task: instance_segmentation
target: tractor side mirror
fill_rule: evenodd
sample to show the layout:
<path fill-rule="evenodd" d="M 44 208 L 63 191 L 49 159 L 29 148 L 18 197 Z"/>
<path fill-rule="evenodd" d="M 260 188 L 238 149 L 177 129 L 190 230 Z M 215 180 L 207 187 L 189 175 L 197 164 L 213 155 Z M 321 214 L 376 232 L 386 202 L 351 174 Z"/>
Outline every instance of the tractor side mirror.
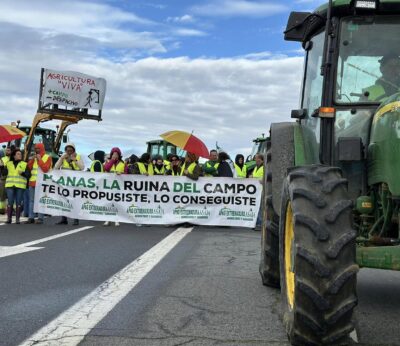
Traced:
<path fill-rule="evenodd" d="M 67 142 L 68 144 L 68 135 L 67 134 L 63 134 L 62 138 L 62 142 L 66 144 Z"/>
<path fill-rule="evenodd" d="M 305 118 L 307 114 L 307 110 L 305 109 L 301 109 L 297 110 L 292 110 L 291 113 L 291 118 L 298 119 L 303 119 Z"/>
<path fill-rule="evenodd" d="M 308 29 L 308 18 L 311 18 L 311 13 L 307 12 L 291 12 L 288 21 L 286 29 L 284 32 L 284 39 L 288 41 L 292 41 L 303 42 L 306 36 Z"/>

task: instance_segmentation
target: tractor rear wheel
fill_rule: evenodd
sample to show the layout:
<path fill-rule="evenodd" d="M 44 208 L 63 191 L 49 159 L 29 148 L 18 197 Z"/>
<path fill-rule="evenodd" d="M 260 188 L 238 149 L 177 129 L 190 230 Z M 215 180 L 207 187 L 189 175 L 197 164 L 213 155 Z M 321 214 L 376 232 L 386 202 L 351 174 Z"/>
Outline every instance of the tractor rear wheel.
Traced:
<path fill-rule="evenodd" d="M 359 269 L 355 262 L 355 242 L 356 234 L 351 225 L 351 215 L 352 201 L 347 198 L 347 180 L 342 178 L 339 168 L 323 166 L 311 166 L 292 169 L 284 181 L 279 228 L 279 234 L 281 285 L 284 319 L 288 336 L 292 345 L 347 345 L 349 333 L 354 329 L 352 322 L 353 309 L 357 305 L 356 286 L 356 275 Z"/>
<path fill-rule="evenodd" d="M 267 139 L 266 143 L 267 151 L 264 163 L 263 197 L 262 199 L 263 207 L 262 211 L 263 215 L 262 222 L 261 255 L 259 270 L 262 279 L 262 283 L 267 286 L 275 287 L 279 288 L 280 284 L 279 263 L 279 218 L 274 210 L 272 200 L 272 185 L 271 162 L 272 158 L 271 141 Z"/>

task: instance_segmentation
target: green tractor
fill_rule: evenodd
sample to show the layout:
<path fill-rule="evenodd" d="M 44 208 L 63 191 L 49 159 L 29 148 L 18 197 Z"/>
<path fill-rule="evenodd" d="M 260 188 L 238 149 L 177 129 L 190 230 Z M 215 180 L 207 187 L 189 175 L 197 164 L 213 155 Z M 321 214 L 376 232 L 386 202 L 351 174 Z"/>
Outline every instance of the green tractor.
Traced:
<path fill-rule="evenodd" d="M 291 116 L 297 121 L 271 124 L 270 137 L 266 142 L 266 152 L 263 200 L 263 216 L 260 273 L 264 285 L 280 287 L 283 309 L 283 319 L 291 345 L 343 345 L 349 343 L 349 336 L 354 328 L 353 311 L 357 304 L 356 281 L 359 268 L 365 267 L 400 271 L 400 49 L 400 0 L 331 0 L 328 4 L 320 7 L 312 13 L 291 12 L 285 34 L 285 40 L 301 42 L 306 54 L 300 109 L 292 111 Z"/>
<path fill-rule="evenodd" d="M 55 130 L 39 127 L 35 127 L 34 134 L 32 138 L 32 143 L 29 147 L 32 154 L 34 148 L 34 144 L 43 143 L 45 148 L 46 153 L 51 156 L 54 164 L 59 158 L 59 146 L 56 145 L 57 133 Z M 18 128 L 26 133 L 27 135 L 21 139 L 10 142 L 9 145 L 14 145 L 20 148 L 26 148 L 27 146 L 28 135 L 31 131 L 31 126 L 19 126 Z M 65 132 L 62 137 L 62 142 L 67 144 L 68 140 L 68 136 Z"/>
<path fill-rule="evenodd" d="M 164 140 L 153 140 L 146 143 L 147 145 L 147 152 L 151 157 L 158 156 L 158 155 L 162 156 L 164 160 L 166 160 L 168 154 L 176 154 L 180 156 L 184 156 L 185 155 L 185 151 L 168 142 Z"/>
<path fill-rule="evenodd" d="M 258 153 L 265 153 L 266 149 L 265 145 L 266 143 L 267 138 L 264 137 L 263 133 L 262 136 L 257 138 L 253 140 L 253 145 L 251 153 L 247 158 L 245 163 L 247 168 L 248 175 L 250 175 L 254 169 L 256 163 L 254 159 L 255 155 Z"/>

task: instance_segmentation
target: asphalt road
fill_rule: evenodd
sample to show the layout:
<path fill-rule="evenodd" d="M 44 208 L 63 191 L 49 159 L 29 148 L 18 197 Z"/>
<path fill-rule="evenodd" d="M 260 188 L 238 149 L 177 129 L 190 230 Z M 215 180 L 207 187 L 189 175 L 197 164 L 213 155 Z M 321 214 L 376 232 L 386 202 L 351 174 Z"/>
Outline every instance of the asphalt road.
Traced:
<path fill-rule="evenodd" d="M 38 345 L 73 345 L 76 339 L 83 345 L 289 345 L 280 318 L 279 291 L 261 286 L 258 272 L 260 233 L 245 229 L 199 227 L 175 230 L 179 227 L 137 227 L 133 225 L 122 225 L 118 228 L 104 227 L 99 223 L 82 223 L 78 226 L 54 226 L 55 218 L 51 218 L 43 225 L 0 225 L 0 345 L 19 345 L 43 329 L 49 332 L 50 343 L 44 336 Z M 400 272 L 365 270 L 360 271 L 358 283 L 359 305 L 357 312 L 359 345 L 400 345 L 399 315 L 400 311 Z M 62 324 L 70 329 L 61 337 L 55 337 L 54 327 Z M 173 243 L 172 237 L 183 230 L 179 238 Z M 122 268 L 127 268 L 127 277 L 120 273 Z M 61 234 L 65 236 L 57 238 L 46 238 Z M 81 230 L 85 225 L 94 227 Z M 37 250 L 25 252 L 29 247 Z M 76 233 L 64 233 L 78 229 Z M 92 291 L 91 300 L 86 299 Z M 28 243 L 26 247 L 17 246 Z"/>

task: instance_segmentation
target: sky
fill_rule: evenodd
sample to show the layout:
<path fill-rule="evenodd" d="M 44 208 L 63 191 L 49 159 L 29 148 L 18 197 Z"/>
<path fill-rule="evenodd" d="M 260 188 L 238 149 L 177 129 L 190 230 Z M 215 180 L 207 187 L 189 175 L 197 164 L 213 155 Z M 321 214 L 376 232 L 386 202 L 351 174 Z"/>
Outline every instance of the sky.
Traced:
<path fill-rule="evenodd" d="M 139 155 L 146 151 L 146 141 L 158 139 L 160 134 L 172 130 L 181 130 L 192 132 L 206 143 L 209 149 L 214 148 L 216 143 L 234 157 L 237 153 L 250 154 L 252 139 L 268 132 L 270 124 L 274 122 L 290 121 L 290 110 L 298 108 L 303 65 L 303 52 L 300 44 L 282 40 L 289 12 L 314 10 L 323 0 L 253 0 L 99 0 L 95 1 L 57 0 L 0 0 L 0 124 L 7 124 L 20 119 L 22 125 L 30 125 L 37 109 L 41 67 L 63 71 L 74 71 L 107 79 L 107 92 L 103 110 L 103 122 L 85 120 L 71 127 L 70 138 L 76 145 L 77 151 L 86 155 L 96 150 L 108 151 L 117 145 L 125 154 L 134 153 Z M 54 128 L 55 122 L 44 125 Z"/>

